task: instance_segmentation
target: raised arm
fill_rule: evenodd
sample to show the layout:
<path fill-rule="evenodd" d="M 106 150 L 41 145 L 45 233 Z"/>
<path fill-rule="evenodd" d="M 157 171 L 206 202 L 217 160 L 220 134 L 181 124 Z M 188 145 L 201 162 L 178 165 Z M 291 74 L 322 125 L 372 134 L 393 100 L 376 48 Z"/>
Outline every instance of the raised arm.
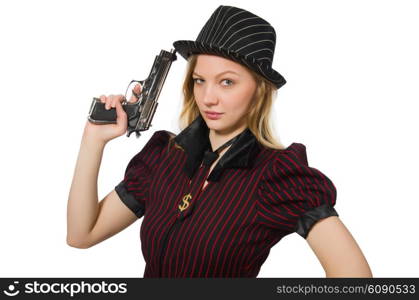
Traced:
<path fill-rule="evenodd" d="M 81 145 L 71 188 L 68 200 L 67 213 L 67 244 L 73 247 L 80 248 L 88 248 L 112 236 L 126 228 L 139 218 L 120 200 L 114 189 L 98 203 L 97 188 L 97 179 L 104 146 L 99 143 L 93 143 L 83 140 Z"/>
<path fill-rule="evenodd" d="M 115 107 L 117 112 L 117 124 L 97 125 L 91 123 L 87 121 L 84 131 L 68 199 L 67 210 L 67 244 L 73 247 L 80 248 L 88 248 L 114 235 L 130 225 L 138 218 L 121 200 L 114 189 L 98 203 L 97 180 L 104 149 L 107 142 L 126 133 L 127 127 L 127 116 L 120 102 L 124 100 L 122 95 L 115 96 L 111 95 L 109 97 L 103 96 L 100 97 L 101 101 L 106 103 L 106 108 Z M 138 84 L 136 92 L 138 93 L 142 90 Z M 130 101 L 135 101 L 135 99 L 130 99 Z"/>

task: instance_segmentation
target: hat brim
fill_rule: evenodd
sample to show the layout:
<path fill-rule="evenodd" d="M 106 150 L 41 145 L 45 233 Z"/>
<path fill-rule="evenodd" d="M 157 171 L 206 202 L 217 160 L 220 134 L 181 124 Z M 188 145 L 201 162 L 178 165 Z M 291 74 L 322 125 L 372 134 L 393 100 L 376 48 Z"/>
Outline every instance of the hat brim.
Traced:
<path fill-rule="evenodd" d="M 174 41 L 173 45 L 175 49 L 183 58 L 187 60 L 190 55 L 197 54 L 213 54 L 225 57 L 226 58 L 231 59 L 248 67 L 252 70 L 254 70 L 271 82 L 275 85 L 277 89 L 283 86 L 286 82 L 285 78 L 278 72 L 272 68 L 269 64 L 262 61 L 257 61 L 252 57 L 245 57 L 236 52 L 218 46 L 195 41 L 185 40 Z"/>

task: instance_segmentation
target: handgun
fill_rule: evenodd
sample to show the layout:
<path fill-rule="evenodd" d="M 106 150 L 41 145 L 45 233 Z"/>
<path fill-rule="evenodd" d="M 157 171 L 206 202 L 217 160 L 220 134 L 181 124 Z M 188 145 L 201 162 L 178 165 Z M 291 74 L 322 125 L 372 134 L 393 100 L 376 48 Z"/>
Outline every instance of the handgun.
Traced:
<path fill-rule="evenodd" d="M 176 51 L 172 48 L 170 52 L 163 50 L 156 56 L 152 67 L 148 77 L 143 80 L 132 80 L 128 86 L 127 92 L 132 83 L 139 82 L 142 88 L 140 93 L 137 97 L 137 102 L 129 102 L 129 99 L 125 98 L 122 102 L 122 107 L 127 114 L 128 119 L 127 134 L 128 138 L 132 132 L 136 132 L 136 137 L 140 138 L 140 131 L 148 130 L 150 126 L 158 105 L 158 99 L 166 78 L 171 66 L 172 62 L 176 60 Z M 88 119 L 92 123 L 101 125 L 104 124 L 115 124 L 117 118 L 116 109 L 112 108 L 108 110 L 105 107 L 105 103 L 102 103 L 99 98 L 94 97 L 89 110 Z"/>

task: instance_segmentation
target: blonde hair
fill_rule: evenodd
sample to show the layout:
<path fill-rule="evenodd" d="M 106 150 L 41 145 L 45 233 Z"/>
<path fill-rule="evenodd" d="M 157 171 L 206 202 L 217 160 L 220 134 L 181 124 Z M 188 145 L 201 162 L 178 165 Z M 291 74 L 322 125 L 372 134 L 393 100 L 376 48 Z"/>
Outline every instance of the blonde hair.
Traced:
<path fill-rule="evenodd" d="M 256 82 L 257 86 L 254 96 L 255 105 L 252 105 L 247 117 L 247 125 L 250 130 L 255 136 L 259 143 L 268 148 L 281 150 L 285 148 L 281 142 L 279 142 L 273 134 L 271 119 L 271 114 L 273 102 L 277 95 L 277 89 L 273 84 L 257 73 L 243 65 L 252 75 Z M 197 62 L 197 55 L 191 55 L 188 59 L 185 77 L 183 83 L 183 104 L 179 119 L 179 125 L 182 130 L 187 127 L 198 117 L 200 113 L 194 97 L 194 82 L 192 76 L 194 70 Z M 172 136 L 169 141 L 169 149 L 173 143 L 174 136 Z M 175 143 L 174 143 L 176 148 L 183 149 Z"/>

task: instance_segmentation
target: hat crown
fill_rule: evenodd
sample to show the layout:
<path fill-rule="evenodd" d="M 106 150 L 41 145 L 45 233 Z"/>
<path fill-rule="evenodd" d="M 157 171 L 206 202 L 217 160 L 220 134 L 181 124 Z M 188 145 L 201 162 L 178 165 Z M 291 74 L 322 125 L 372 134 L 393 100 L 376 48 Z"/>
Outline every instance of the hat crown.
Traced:
<path fill-rule="evenodd" d="M 179 40 L 174 42 L 173 45 L 179 54 L 188 60 L 191 55 L 202 54 L 207 54 L 218 55 L 237 62 L 247 67 L 251 70 L 257 73 L 275 85 L 277 89 L 283 86 L 286 82 L 285 78 L 278 72 L 272 68 L 276 39 L 276 34 L 274 28 L 264 19 L 246 10 L 237 7 L 220 5 L 212 14 L 201 30 L 195 41 L 187 40 Z"/>
<path fill-rule="evenodd" d="M 213 13 L 199 33 L 196 42 L 225 49 L 233 54 L 239 55 L 247 59 L 250 59 L 259 64 L 265 64 L 272 66 L 276 41 L 276 34 L 274 28 L 264 19 L 246 10 L 236 7 L 220 5 Z"/>

